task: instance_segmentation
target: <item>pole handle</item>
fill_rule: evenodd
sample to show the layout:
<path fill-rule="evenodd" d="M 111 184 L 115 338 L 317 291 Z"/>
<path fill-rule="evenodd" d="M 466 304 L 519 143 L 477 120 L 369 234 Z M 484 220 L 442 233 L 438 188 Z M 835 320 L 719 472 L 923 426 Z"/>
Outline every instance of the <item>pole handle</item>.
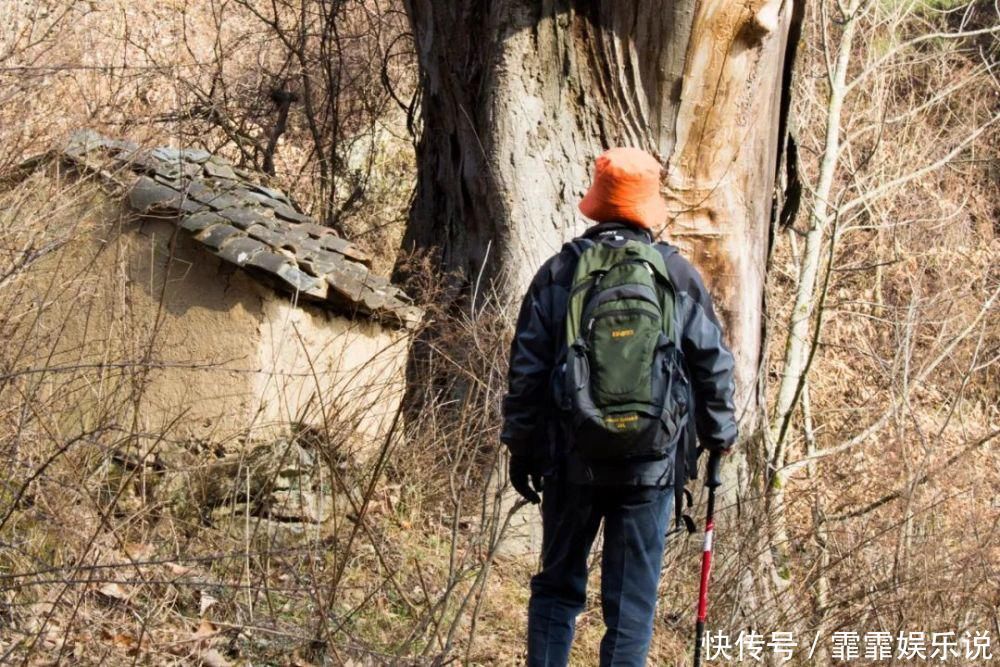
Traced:
<path fill-rule="evenodd" d="M 705 486 L 711 488 L 719 487 L 722 483 L 720 474 L 721 464 L 723 453 L 717 449 L 710 452 L 707 469 Z"/>
<path fill-rule="evenodd" d="M 696 625 L 696 636 L 693 667 L 700 667 L 702 660 L 702 647 L 704 640 L 704 622 L 698 621 Z"/>

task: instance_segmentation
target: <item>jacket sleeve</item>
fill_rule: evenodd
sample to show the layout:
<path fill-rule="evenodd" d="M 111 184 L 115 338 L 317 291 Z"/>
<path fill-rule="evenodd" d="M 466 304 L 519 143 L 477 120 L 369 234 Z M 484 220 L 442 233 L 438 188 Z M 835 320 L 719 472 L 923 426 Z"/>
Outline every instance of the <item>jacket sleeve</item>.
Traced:
<path fill-rule="evenodd" d="M 681 333 L 681 346 L 690 375 L 695 401 L 694 419 L 696 431 L 702 446 L 710 450 L 728 449 L 738 437 L 734 404 L 734 358 L 722 339 L 722 330 L 714 311 L 711 297 L 696 270 L 685 260 L 681 259 L 685 274 L 678 289 L 682 301 L 683 327 Z"/>
<path fill-rule="evenodd" d="M 552 315 L 553 309 L 552 289 L 549 283 L 549 267 L 547 263 L 536 274 L 522 302 L 511 347 L 508 377 L 508 390 L 503 402 L 503 428 L 499 439 L 510 448 L 512 455 L 542 455 L 533 451 L 549 401 L 549 384 L 554 363 L 554 343 Z"/>

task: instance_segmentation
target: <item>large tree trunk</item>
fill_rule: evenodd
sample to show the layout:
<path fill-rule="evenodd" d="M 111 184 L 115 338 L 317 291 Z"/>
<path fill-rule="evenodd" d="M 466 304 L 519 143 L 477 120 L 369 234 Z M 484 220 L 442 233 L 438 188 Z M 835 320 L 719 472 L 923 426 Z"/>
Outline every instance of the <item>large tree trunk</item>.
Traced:
<path fill-rule="evenodd" d="M 763 352 L 762 310 L 777 157 L 783 146 L 789 68 L 785 68 L 786 44 L 793 15 L 793 0 L 599 0 L 568 2 L 407 0 L 421 69 L 423 131 L 418 151 L 419 181 L 406 240 L 408 247 L 435 248 L 441 268 L 455 272 L 467 287 L 500 286 L 508 299 L 516 300 L 539 265 L 588 224 L 575 208 L 588 186 L 594 157 L 615 144 L 641 147 L 658 156 L 665 168 L 663 191 L 673 215 L 662 237 L 675 242 L 700 270 L 712 292 L 736 360 L 737 403 L 744 435 L 758 433 L 761 408 L 757 381 Z M 746 458 L 727 468 L 740 477 L 729 489 L 749 489 Z M 750 455 L 754 469 L 761 470 L 763 452 Z"/>
<path fill-rule="evenodd" d="M 406 5 L 412 21 L 421 70 L 423 131 L 418 151 L 419 183 L 406 239 L 407 247 L 436 248 L 441 267 L 469 281 L 502 279 L 515 299 L 540 264 L 587 225 L 575 207 L 588 186 L 593 159 L 612 145 L 639 146 L 658 155 L 666 168 L 664 191 L 675 217 L 663 235 L 681 246 L 703 273 L 714 294 L 736 357 L 740 408 L 746 417 L 757 414 L 755 383 L 760 354 L 762 292 L 779 132 L 779 113 L 785 43 L 791 10 L 791 0 L 703 1 L 502 2 L 409 0 Z"/>

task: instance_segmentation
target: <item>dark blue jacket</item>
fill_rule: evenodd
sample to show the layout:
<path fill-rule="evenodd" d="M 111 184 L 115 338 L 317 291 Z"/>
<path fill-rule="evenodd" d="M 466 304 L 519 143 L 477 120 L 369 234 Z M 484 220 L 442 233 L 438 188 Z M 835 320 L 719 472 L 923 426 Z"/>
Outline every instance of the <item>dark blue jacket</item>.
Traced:
<path fill-rule="evenodd" d="M 577 255 L 570 243 L 543 264 L 532 281 L 521 307 L 511 348 L 507 393 L 503 402 L 504 421 L 501 438 L 514 455 L 530 456 L 547 473 L 565 469 L 572 481 L 599 484 L 625 484 L 667 486 L 674 484 L 674 455 L 651 461 L 631 462 L 617 466 L 593 467 L 576 457 L 568 446 L 556 408 L 553 377 L 557 359 L 563 351 L 566 311 Z M 677 294 L 677 315 L 681 330 L 681 346 L 694 396 L 694 427 L 702 447 L 719 450 L 731 447 L 737 436 L 733 399 L 733 357 L 722 341 L 721 327 L 715 315 L 710 296 L 695 268 L 668 244 L 660 243 L 656 245 L 664 256 L 667 271 Z M 596 240 L 607 234 L 652 241 L 647 231 L 625 223 L 607 222 L 592 227 L 582 236 Z"/>

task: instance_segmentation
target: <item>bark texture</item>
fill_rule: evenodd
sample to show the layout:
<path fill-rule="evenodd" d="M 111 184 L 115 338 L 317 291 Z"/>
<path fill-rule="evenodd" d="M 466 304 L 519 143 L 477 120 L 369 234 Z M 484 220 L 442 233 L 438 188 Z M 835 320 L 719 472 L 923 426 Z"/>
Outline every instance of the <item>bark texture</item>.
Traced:
<path fill-rule="evenodd" d="M 785 42 L 792 9 L 792 0 L 723 0 L 543 2 L 508 0 L 504 2 L 407 0 L 421 68 L 423 132 L 418 151 L 419 181 L 406 242 L 409 247 L 436 248 L 441 267 L 462 277 L 467 284 L 506 285 L 511 300 L 516 298 L 540 264 L 588 225 L 575 207 L 588 186 L 593 158 L 612 145 L 632 145 L 648 149 L 664 163 L 664 194 L 674 215 L 662 236 L 678 244 L 700 269 L 713 291 L 737 360 L 738 402 L 745 415 L 757 415 L 755 384 L 761 349 L 761 307 L 779 132 Z"/>

